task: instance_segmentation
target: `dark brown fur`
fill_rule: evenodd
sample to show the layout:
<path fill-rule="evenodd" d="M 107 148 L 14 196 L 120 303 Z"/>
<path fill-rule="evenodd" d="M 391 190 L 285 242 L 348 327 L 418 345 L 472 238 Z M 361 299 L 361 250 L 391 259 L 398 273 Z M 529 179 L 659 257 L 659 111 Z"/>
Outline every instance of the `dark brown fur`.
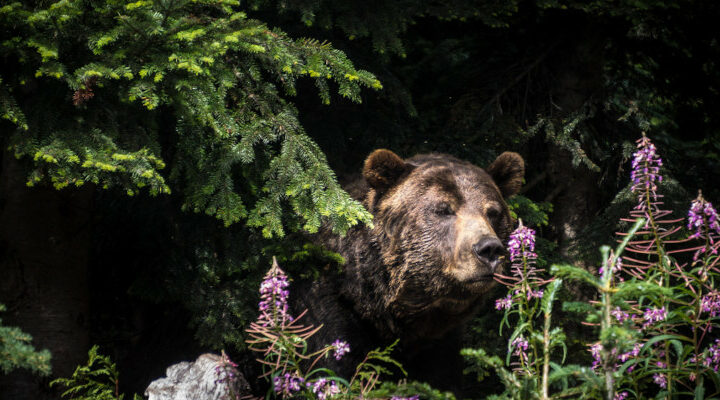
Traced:
<path fill-rule="evenodd" d="M 504 198 L 519 191 L 524 171 L 523 159 L 515 153 L 504 153 L 486 170 L 444 154 L 419 155 L 404 161 L 389 150 L 376 150 L 365 160 L 363 178 L 347 186 L 348 191 L 374 215 L 373 227 L 359 226 L 351 229 L 344 238 L 323 230 L 316 240 L 347 259 L 342 275 L 338 277 L 329 276 L 292 292 L 297 296 L 296 311 L 307 308 L 309 322 L 322 322 L 324 327 L 317 336 L 317 344 L 327 344 L 338 338 L 349 341 L 353 355 L 331 367 L 351 376 L 355 364 L 363 359 L 368 351 L 400 339 L 401 351 L 396 355 L 414 378 L 448 387 L 447 375 L 459 372 L 449 364 L 459 366 L 459 332 L 464 322 L 477 312 L 480 297 L 490 289 L 496 263 L 488 264 L 475 250 L 478 243 L 490 240 L 506 242 L 512 223 Z"/>

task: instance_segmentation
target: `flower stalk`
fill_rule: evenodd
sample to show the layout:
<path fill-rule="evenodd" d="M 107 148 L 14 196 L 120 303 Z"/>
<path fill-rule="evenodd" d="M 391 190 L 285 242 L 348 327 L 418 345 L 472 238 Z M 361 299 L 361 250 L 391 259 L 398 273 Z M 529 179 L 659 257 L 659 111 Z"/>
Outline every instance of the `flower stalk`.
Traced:
<path fill-rule="evenodd" d="M 381 373 L 391 372 L 381 364 L 372 364 L 377 361 L 393 365 L 403 372 L 402 366 L 389 356 L 397 342 L 382 350 L 378 349 L 369 352 L 364 361 L 357 366 L 356 373 L 349 382 L 327 368 L 316 366 L 322 359 L 332 357 L 338 361 L 351 351 L 350 344 L 340 339 L 313 352 L 308 349 L 308 340 L 322 328 L 311 325 L 304 325 L 300 323 L 306 311 L 295 317 L 290 314 L 288 303 L 290 282 L 288 278 L 273 257 L 273 263 L 260 285 L 260 301 L 258 305 L 259 315 L 257 321 L 253 322 L 247 330 L 249 349 L 262 356 L 256 360 L 264 367 L 262 376 L 270 380 L 271 386 L 267 398 L 275 397 L 284 399 L 295 398 L 304 398 L 324 400 L 340 398 L 367 398 L 381 383 Z"/>
<path fill-rule="evenodd" d="M 577 398 L 611 400 L 658 398 L 714 398 L 720 395 L 720 340 L 708 333 L 720 327 L 720 294 L 714 283 L 720 279 L 720 221 L 714 206 L 700 195 L 691 203 L 687 220 L 672 218 L 671 211 L 663 209 L 663 197 L 658 191 L 663 163 L 652 141 L 644 134 L 633 157 L 631 179 L 637 204 L 622 221 L 633 224 L 627 232 L 617 232 L 619 244 L 612 252 L 608 246 L 601 248 L 602 263 L 599 276 L 575 265 L 552 265 L 551 272 L 555 277 L 578 281 L 597 290 L 596 300 L 564 302 L 565 309 L 583 314 L 587 326 L 597 327 L 598 337 L 588 344 L 593 366 L 552 364 L 550 348 L 559 345 L 555 331 L 551 330 L 550 313 L 554 286 L 560 282 L 541 279 L 533 265 L 534 245 L 534 232 L 529 236 L 522 225 L 511 236 L 509 245 L 512 263 L 510 276 L 498 275 L 496 279 L 509 287 L 508 296 L 496 299 L 496 308 L 505 312 L 502 325 L 515 329 L 510 339 L 506 364 L 516 366 L 514 371 L 505 370 L 498 358 L 489 356 L 482 350 L 465 350 L 464 354 L 480 365 L 493 367 L 505 385 L 504 398 Z M 541 332 L 534 332 L 540 317 L 544 319 Z M 684 224 L 691 231 L 688 236 L 681 230 Z M 538 305 L 542 310 L 542 317 L 536 313 Z M 517 318 L 510 324 L 510 315 Z M 541 347 L 541 359 L 536 356 Z"/>

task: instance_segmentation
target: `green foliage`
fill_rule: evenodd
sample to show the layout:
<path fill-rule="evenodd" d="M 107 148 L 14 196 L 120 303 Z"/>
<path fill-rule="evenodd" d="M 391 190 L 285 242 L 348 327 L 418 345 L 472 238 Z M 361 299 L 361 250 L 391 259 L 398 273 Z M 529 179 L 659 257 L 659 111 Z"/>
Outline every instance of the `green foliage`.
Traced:
<path fill-rule="evenodd" d="M 551 386 L 561 385 L 567 387 L 567 377 L 560 377 L 550 372 L 563 367 L 567 354 L 566 337 L 562 328 L 552 326 L 553 306 L 562 283 L 560 279 L 546 279 L 540 274 L 544 271 L 536 267 L 535 240 L 535 231 L 524 226 L 521 220 L 518 227 L 511 234 L 508 242 L 509 254 L 511 263 L 508 275 L 498 274 L 495 279 L 507 286 L 507 295 L 496 300 L 495 305 L 496 310 L 504 310 L 504 315 L 499 327 L 501 336 L 504 326 L 513 330 L 506 344 L 506 356 L 504 362 L 499 355 L 490 355 L 483 348 L 465 349 L 460 353 L 472 364 L 465 372 L 474 372 L 480 382 L 490 375 L 490 370 L 494 370 L 504 387 L 504 391 L 500 394 L 489 397 L 496 399 L 547 399 Z M 558 349 L 562 349 L 562 356 L 558 357 Z"/>
<path fill-rule="evenodd" d="M 535 202 L 524 196 L 520 195 L 516 195 L 508 199 L 507 203 L 510 210 L 511 218 L 516 219 L 521 218 L 524 223 L 530 226 L 538 227 L 548 225 L 549 218 L 549 214 L 552 213 L 553 207 L 551 203 L 547 202 Z"/>
<path fill-rule="evenodd" d="M 429 384 L 414 381 L 406 382 L 397 382 L 385 381 L 375 390 L 370 393 L 371 398 L 392 398 L 395 396 L 408 399 L 415 395 L 424 400 L 455 400 L 455 396 L 450 392 L 443 392 L 433 388 Z"/>
<path fill-rule="evenodd" d="M 49 350 L 36 351 L 31 344 L 32 338 L 29 334 L 25 333 L 16 327 L 11 327 L 0 325 L 0 370 L 6 374 L 13 370 L 20 368 L 28 369 L 41 375 L 49 375 L 51 370 L 50 360 L 51 356 Z M 0 313 L 6 310 L 4 305 L 0 303 Z"/>
<path fill-rule="evenodd" d="M 303 0 L 299 1 L 277 1 L 277 10 L 282 13 L 296 13 L 307 27 L 315 25 L 327 30 L 335 28 L 341 29 L 350 41 L 368 37 L 377 53 L 394 53 L 402 56 L 406 55 L 402 37 L 406 30 L 423 17 L 432 17 L 447 21 L 457 21 L 478 20 L 487 25 L 496 27 L 507 26 L 507 18 L 518 10 L 518 1 L 468 1 L 456 0 L 439 3 L 425 0 L 415 1 L 389 2 L 370 9 L 363 2 L 340 2 Z M 251 2 L 255 7 L 268 6 L 269 0 L 252 0 Z"/>
<path fill-rule="evenodd" d="M 391 357 L 391 353 L 399 342 L 399 339 L 383 349 L 378 348 L 369 352 L 361 363 L 356 367 L 356 371 L 352 381 L 350 390 L 356 393 L 363 393 L 368 392 L 368 389 L 372 388 L 367 385 L 379 379 L 380 376 L 385 376 L 392 375 L 392 371 L 387 366 L 393 366 L 400 370 L 402 374 L 406 376 L 407 374 L 400 363 Z M 370 390 L 369 391 L 371 397 L 374 392 Z"/>
<path fill-rule="evenodd" d="M 60 378 L 53 380 L 50 384 L 51 386 L 60 385 L 67 389 L 62 393 L 62 397 L 80 400 L 122 400 L 125 395 L 118 392 L 119 374 L 115 365 L 108 356 L 104 356 L 98 353 L 98 346 L 94 345 L 88 352 L 88 361 L 86 365 L 77 367 L 70 378 Z M 134 394 L 133 400 L 142 400 L 141 396 Z"/>
<path fill-rule="evenodd" d="M 197 243 L 191 258 L 166 272 L 161 271 L 172 283 L 165 293 L 160 293 L 160 299 L 178 299 L 190 312 L 191 322 L 195 328 L 195 338 L 200 344 L 216 349 L 228 348 L 245 349 L 243 330 L 256 316 L 257 294 L 257 285 L 262 277 L 262 272 L 256 268 L 269 259 L 263 255 L 261 246 L 265 242 L 260 238 L 253 238 L 253 245 L 249 246 L 234 245 L 229 239 L 245 235 L 223 235 L 223 241 L 219 240 Z M 134 287 L 134 292 L 141 296 L 156 292 L 155 283 L 151 276 L 141 285 Z M 248 251 L 255 252 L 250 254 L 244 253 Z"/>
<path fill-rule="evenodd" d="M 309 243 L 298 243 L 295 245 L 283 245 L 284 249 L 277 246 L 276 250 L 279 254 L 283 254 L 280 252 L 290 252 L 289 256 L 279 256 L 278 259 L 282 262 L 286 261 L 292 264 L 296 264 L 300 263 L 304 268 L 297 270 L 296 276 L 302 279 L 318 279 L 322 273 L 327 273 L 340 272 L 342 267 L 345 263 L 344 257 L 338 253 L 326 249 L 319 244 Z M 270 249 L 265 250 L 268 254 L 272 253 Z M 321 270 L 317 265 L 324 266 Z"/>
<path fill-rule="evenodd" d="M 471 363 L 465 373 L 475 373 L 479 381 L 486 379 L 493 371 L 502 383 L 504 392 L 486 397 L 490 399 L 540 399 L 574 397 L 593 399 L 605 399 L 607 377 L 600 375 L 593 369 L 577 365 L 565 365 L 567 338 L 561 328 L 552 326 L 553 305 L 562 282 L 561 278 L 581 282 L 603 293 L 602 302 L 566 302 L 563 306 L 564 310 L 579 312 L 589 324 L 603 324 L 600 334 L 601 348 L 610 349 L 615 348 L 624 350 L 637 339 L 637 333 L 623 327 L 611 326 L 609 322 L 611 306 L 610 293 L 615 296 L 621 293 L 610 287 L 613 263 L 604 266 L 606 272 L 599 278 L 581 268 L 569 265 L 554 265 L 551 271 L 555 279 L 543 287 L 526 278 L 521 279 L 509 288 L 508 300 L 513 299 L 509 305 L 501 307 L 506 309 L 502 323 L 514 329 L 508 341 L 506 361 L 497 355 L 491 355 L 482 349 L 464 349 L 461 354 Z M 664 288 L 653 289 L 654 284 L 649 282 L 641 287 L 635 282 L 631 282 L 635 297 L 640 293 L 644 296 L 654 292 L 663 293 Z M 616 250 L 618 256 L 645 220 L 639 220 Z M 515 261 L 514 270 L 524 270 L 526 275 L 531 277 L 527 256 L 522 256 L 522 263 Z M 526 293 L 541 286 L 544 290 L 539 302 L 531 299 Z M 518 252 L 531 255 L 523 244 Z M 621 304 L 623 300 L 613 297 L 612 304 Z M 562 348 L 562 358 L 558 354 L 554 348 Z M 603 257 L 607 260 L 608 250 L 607 246 Z M 530 289 L 523 289 L 528 283 Z"/>
<path fill-rule="evenodd" d="M 89 2 L 63 0 L 51 4 L 14 2 L 0 8 L 0 24 L 13 27 L 2 33 L 0 51 L 8 66 L 1 74 L 0 102 L 2 117 L 16 125 L 8 144 L 17 157 L 33 159 L 28 185 L 49 181 L 58 189 L 92 183 L 104 188 L 118 187 L 131 196 L 147 188 L 151 195 L 180 191 L 184 209 L 214 215 L 228 225 L 244 220 L 268 237 L 285 235 L 287 227 L 315 232 L 325 220 L 339 233 L 358 223 L 370 223 L 370 215 L 339 187 L 322 151 L 304 132 L 295 109 L 284 97 L 295 94 L 297 80 L 304 76 L 314 80 L 323 103 L 329 103 L 332 83 L 340 95 L 358 103 L 361 87 L 382 88 L 378 80 L 368 72 L 355 69 L 344 53 L 314 39 L 292 39 L 283 32 L 247 17 L 237 1 L 141 1 L 130 3 L 112 0 Z M 169 174 L 162 171 L 169 164 Z"/>
<path fill-rule="evenodd" d="M 258 266 L 269 264 L 276 253 L 278 261 L 288 266 L 288 274 L 295 279 L 312 279 L 324 274 L 338 273 L 344 261 L 337 253 L 330 252 L 298 235 L 289 235 L 281 242 L 266 239 L 257 234 L 251 234 L 237 226 L 218 230 L 217 224 L 207 225 L 194 216 L 188 224 L 192 240 L 184 238 L 186 244 L 190 249 L 188 258 L 174 257 L 171 264 L 159 266 L 156 274 L 146 275 L 133 286 L 132 294 L 153 302 L 172 300 L 181 302 L 190 312 L 191 322 L 196 330 L 195 337 L 198 342 L 213 349 L 227 349 L 242 350 L 246 349 L 244 328 L 256 318 L 258 295 L 257 289 L 264 273 Z M 168 280 L 170 284 L 160 289 L 157 284 L 158 279 Z"/>
<path fill-rule="evenodd" d="M 262 366 L 263 372 L 261 376 L 266 378 L 272 383 L 265 398 L 350 398 L 374 398 L 396 396 L 416 388 L 419 392 L 411 393 L 416 397 L 421 392 L 431 398 L 455 399 L 450 395 L 441 393 L 424 384 L 413 383 L 409 385 L 405 383 L 380 387 L 382 380 L 391 375 L 396 368 L 406 376 L 405 370 L 391 355 L 399 340 L 382 349 L 378 348 L 369 352 L 356 367 L 355 372 L 349 381 L 336 375 L 334 371 L 318 365 L 319 360 L 332 356 L 339 360 L 350 350 L 348 343 L 338 340 L 317 350 L 309 348 L 308 340 L 322 328 L 311 325 L 302 325 L 301 320 L 307 310 L 295 317 L 288 313 L 287 299 L 289 295 L 287 277 L 277 264 L 277 260 L 273 258 L 273 264 L 260 286 L 261 302 L 259 306 L 260 314 L 247 330 L 248 336 L 248 348 L 261 356 L 257 360 Z"/>
<path fill-rule="evenodd" d="M 514 374 L 505 367 L 505 363 L 497 356 L 490 356 L 484 349 L 463 349 L 461 353 L 471 365 L 465 371 L 475 373 L 479 381 L 481 381 L 490 374 L 489 370 L 492 369 L 499 377 L 504 387 L 505 392 L 488 396 L 485 398 L 494 400 L 509 399 L 532 399 L 539 398 L 539 394 L 536 387 L 529 386 L 532 380 L 521 380 Z"/>
<path fill-rule="evenodd" d="M 708 2 L 668 1 L 518 1 L 384 2 L 306 1 L 196 2 L 159 0 L 143 2 L 96 1 L 4 2 L 0 7 L 0 53 L 3 65 L 0 75 L 0 141 L 19 154 L 29 171 L 28 184 L 36 185 L 48 182 L 59 188 L 90 184 L 131 193 L 173 193 L 161 206 L 211 214 L 225 223 L 250 222 L 260 233 L 218 234 L 219 227 L 171 214 L 168 225 L 182 224 L 200 238 L 162 231 L 163 243 L 137 259 L 153 255 L 154 276 L 132 287 L 146 299 L 178 299 L 191 310 L 201 340 L 217 348 L 230 344 L 242 347 L 241 328 L 252 319 L 258 270 L 280 246 L 266 242 L 260 234 L 277 236 L 298 229 L 314 230 L 321 220 L 331 221 L 339 230 L 369 217 L 339 191 L 327 169 L 306 167 L 325 159 L 313 155 L 315 141 L 325 148 L 333 166 L 355 171 L 368 150 L 379 146 L 400 149 L 407 155 L 422 151 L 446 151 L 483 166 L 499 150 L 513 148 L 528 156 L 528 180 L 541 175 L 558 152 L 548 151 L 543 142 L 568 152 L 578 168 L 599 167 L 598 196 L 604 205 L 621 186 L 614 181 L 629 154 L 636 125 L 653 131 L 676 155 L 668 165 L 682 184 L 717 190 L 718 154 L 718 68 L 713 68 L 720 48 L 712 30 L 719 10 Z M 334 68 L 331 46 L 302 36 L 326 37 L 364 67 L 378 73 L 385 87 L 382 99 L 366 99 L 361 112 L 348 108 L 337 88 L 355 74 L 323 76 L 319 68 Z M 626 202 L 616 200 L 581 235 L 586 257 L 596 259 L 598 244 L 607 243 L 617 224 L 613 212 L 626 209 Z M 539 228 L 548 215 L 518 201 L 514 210 L 526 223 Z M 559 103 L 568 71 L 584 72 L 571 92 L 581 105 Z M 556 189 L 551 172 L 526 195 L 534 199 L 550 198 Z M 556 261 L 556 243 L 538 240 L 539 267 Z M 318 254 L 293 242 L 286 259 Z M 574 62 L 576 43 L 592 50 L 579 56 L 598 70 Z M 117 213 L 110 195 L 102 195 L 104 211 Z M 284 148 L 285 141 L 309 136 L 314 140 Z M 324 270 L 298 268 L 296 273 L 311 276 Z M 272 41 L 281 42 L 278 59 L 271 55 Z M 316 82 L 322 100 L 316 102 L 314 90 L 302 90 Z M 307 29 L 288 23 L 287 18 L 300 19 Z M 311 55 L 328 58 L 314 68 Z M 289 102 L 297 91 L 299 113 Z M 644 287 L 627 285 L 622 296 Z M 305 187 L 312 178 L 320 182 L 318 189 Z M 141 212 L 161 212 L 145 203 Z M 308 136 L 296 120 L 302 115 Z M 378 57 L 379 52 L 407 57 Z M 298 60 L 286 72 L 286 60 Z M 568 209 L 551 198 L 558 211 Z M 334 109 L 319 105 L 331 99 Z M 551 240 L 554 226 L 544 231 Z"/>
<path fill-rule="evenodd" d="M 584 318 L 587 323 L 601 326 L 600 333 L 600 343 L 593 346 L 594 352 L 598 353 L 602 352 L 602 357 L 607 362 L 601 366 L 607 370 L 618 354 L 628 350 L 638 337 L 638 333 L 625 327 L 615 325 L 611 323 L 613 317 L 611 313 L 614 305 L 621 304 L 628 299 L 635 298 L 639 293 L 643 296 L 656 292 L 661 292 L 665 289 L 651 282 L 640 282 L 634 281 L 620 284 L 620 289 L 624 285 L 629 286 L 625 297 L 621 295 L 622 290 L 616 290 L 612 285 L 613 270 L 616 266 L 617 261 L 627 244 L 646 221 L 642 219 L 638 219 L 617 248 L 611 258 L 609 247 L 605 246 L 601 249 L 603 259 L 607 260 L 603 267 L 603 272 L 598 278 L 581 268 L 569 265 L 554 265 L 551 271 L 554 275 L 567 278 L 572 281 L 578 281 L 591 286 L 601 294 L 601 301 L 592 303 L 566 302 L 563 306 L 564 310 L 579 312 Z M 558 377 L 575 377 L 579 383 L 570 389 L 566 384 L 562 393 L 569 394 L 581 393 L 588 398 L 609 398 L 615 394 L 612 372 L 606 372 L 604 376 L 592 370 L 599 366 L 593 363 L 593 369 L 574 365 L 557 369 L 553 374 Z M 632 293 L 633 298 L 626 295 Z M 612 351 L 608 349 L 617 349 Z"/>
<path fill-rule="evenodd" d="M 512 234 L 509 244 L 512 262 L 512 277 L 500 276 L 512 284 L 508 297 L 496 300 L 496 308 L 506 310 L 503 323 L 514 329 L 509 341 L 506 361 L 478 349 L 463 352 L 473 363 L 469 370 L 482 379 L 488 376 L 488 369 L 493 368 L 506 389 L 498 398 L 551 398 L 578 397 L 590 399 L 661 398 L 702 398 L 712 389 L 711 399 L 720 394 L 720 380 L 717 370 L 720 363 L 720 340 L 709 333 L 717 327 L 720 313 L 720 295 L 716 288 L 720 272 L 717 267 L 720 232 L 717 210 L 700 195 L 692 202 L 687 219 L 672 219 L 670 211 L 663 209 L 662 195 L 657 193 L 663 163 L 651 141 L 644 134 L 633 157 L 632 188 L 637 204 L 622 221 L 635 223 L 628 231 L 616 234 L 620 243 L 612 252 L 609 246 L 600 247 L 602 264 L 598 275 L 574 265 L 554 265 L 550 271 L 554 276 L 576 282 L 597 292 L 597 297 L 564 303 L 564 310 L 578 313 L 585 323 L 594 328 L 596 338 L 586 341 L 593 360 L 591 368 L 580 365 L 563 365 L 565 360 L 552 360 L 547 349 L 554 343 L 564 348 L 566 339 L 560 329 L 551 330 L 549 315 L 559 280 L 554 280 L 543 295 L 540 308 L 545 316 L 542 337 L 532 332 L 540 319 L 536 317 L 538 309 L 531 299 L 535 294 L 523 288 L 528 282 L 531 289 L 539 281 L 531 267 L 534 233 L 521 226 Z M 677 224 L 682 221 L 692 232 L 688 238 Z M 545 358 L 539 359 L 541 347 Z M 512 373 L 506 366 L 514 366 Z"/>
<path fill-rule="evenodd" d="M 539 117 L 535 124 L 522 132 L 523 135 L 531 137 L 543 133 L 545 134 L 545 140 L 554 144 L 568 152 L 571 156 L 572 166 L 577 167 L 582 164 L 591 171 L 599 172 L 600 168 L 586 153 L 582 146 L 583 142 L 591 140 L 591 134 L 583 123 L 593 117 L 595 112 L 593 105 L 589 102 L 563 119 Z"/>

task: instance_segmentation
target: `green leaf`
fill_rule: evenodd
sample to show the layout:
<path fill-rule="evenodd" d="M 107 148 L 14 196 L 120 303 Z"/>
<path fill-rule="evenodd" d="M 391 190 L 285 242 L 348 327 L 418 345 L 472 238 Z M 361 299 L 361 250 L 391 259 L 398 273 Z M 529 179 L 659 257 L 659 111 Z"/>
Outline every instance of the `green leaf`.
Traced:
<path fill-rule="evenodd" d="M 546 286 L 542 299 L 541 308 L 548 319 L 552 312 L 552 303 L 554 302 L 556 294 L 558 289 L 562 283 L 562 279 L 555 279 Z"/>
<path fill-rule="evenodd" d="M 706 398 L 704 396 L 705 392 L 704 385 L 704 381 L 702 376 L 701 376 L 697 378 L 697 385 L 694 391 L 694 396 L 695 400 L 702 400 Z"/>
<path fill-rule="evenodd" d="M 600 282 L 597 277 L 594 276 L 584 269 L 570 265 L 564 264 L 552 264 L 550 271 L 554 276 L 561 278 L 567 278 L 571 280 L 578 280 L 599 288 L 601 286 Z"/>

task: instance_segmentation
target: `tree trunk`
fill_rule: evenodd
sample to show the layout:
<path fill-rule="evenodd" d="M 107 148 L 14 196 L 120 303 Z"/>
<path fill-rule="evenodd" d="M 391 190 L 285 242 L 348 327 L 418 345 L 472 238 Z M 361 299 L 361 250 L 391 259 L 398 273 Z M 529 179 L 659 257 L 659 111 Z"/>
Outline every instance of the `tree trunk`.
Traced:
<path fill-rule="evenodd" d="M 599 186 L 600 174 L 592 171 L 583 165 L 573 166 L 571 157 L 568 151 L 556 145 L 550 144 L 548 152 L 550 156 L 549 174 L 551 186 L 559 189 L 559 193 L 552 201 L 554 207 L 551 216 L 551 224 L 555 229 L 559 245 L 558 249 L 561 255 L 573 262 L 578 263 L 582 260 L 576 250 L 580 234 L 584 228 L 588 226 L 600 208 L 599 199 Z"/>
<path fill-rule="evenodd" d="M 0 163 L 0 278 L 0 303 L 4 303 L 9 310 L 2 317 L 4 325 L 17 326 L 32 336 L 35 349 L 49 348 L 52 356 L 52 378 L 41 378 L 22 370 L 0 377 L 0 400 L 13 399 L 58 399 L 47 383 L 54 377 L 69 376 L 77 365 L 86 362 L 88 345 L 88 332 L 87 325 L 88 303 L 87 273 L 90 244 L 90 219 L 93 196 L 93 187 L 57 191 L 48 187 L 28 188 L 25 183 L 26 170 L 11 153 L 5 152 Z"/>
<path fill-rule="evenodd" d="M 561 255 L 575 262 L 580 260 L 577 256 L 576 247 L 578 236 L 600 209 L 600 173 L 591 170 L 582 164 L 576 166 L 572 164 L 572 156 L 569 151 L 554 143 L 548 143 L 548 170 L 549 183 L 555 195 L 551 200 L 554 206 L 554 210 L 551 216 L 551 225 L 555 227 Z M 556 57 L 559 62 L 555 69 L 556 84 L 552 94 L 553 105 L 559 108 L 563 117 L 581 109 L 585 103 L 602 90 L 603 84 L 603 37 L 589 23 L 584 34 L 579 34 L 577 40 L 559 53 L 562 57 Z M 585 120 L 584 124 L 593 123 Z"/>

